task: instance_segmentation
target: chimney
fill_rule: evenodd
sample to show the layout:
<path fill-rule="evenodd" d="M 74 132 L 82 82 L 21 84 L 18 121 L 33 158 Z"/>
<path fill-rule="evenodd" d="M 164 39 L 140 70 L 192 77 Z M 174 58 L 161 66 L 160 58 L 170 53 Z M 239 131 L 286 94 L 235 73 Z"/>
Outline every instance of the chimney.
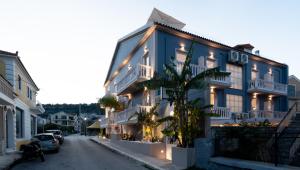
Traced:
<path fill-rule="evenodd" d="M 255 55 L 260 55 L 260 51 L 258 50 L 256 50 L 255 53 Z"/>
<path fill-rule="evenodd" d="M 17 57 L 18 55 L 18 51 L 17 50 L 15 54 L 16 54 Z"/>

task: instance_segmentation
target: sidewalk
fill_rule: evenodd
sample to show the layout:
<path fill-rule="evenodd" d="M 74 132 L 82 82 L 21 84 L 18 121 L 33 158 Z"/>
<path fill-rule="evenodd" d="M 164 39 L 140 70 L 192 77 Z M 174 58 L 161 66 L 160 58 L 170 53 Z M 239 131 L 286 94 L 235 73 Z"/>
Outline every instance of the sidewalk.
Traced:
<path fill-rule="evenodd" d="M 171 161 L 167 160 L 158 159 L 153 157 L 138 153 L 133 152 L 125 148 L 119 146 L 111 142 L 107 138 L 106 140 L 102 139 L 100 139 L 97 137 L 91 137 L 90 140 L 103 146 L 111 150 L 129 158 L 139 162 L 152 169 L 159 170 L 178 170 L 182 169 L 182 168 L 172 165 Z"/>
<path fill-rule="evenodd" d="M 15 162 L 21 159 L 21 155 L 18 153 L 11 153 L 1 156 L 0 157 L 0 170 L 6 170 L 10 168 Z"/>

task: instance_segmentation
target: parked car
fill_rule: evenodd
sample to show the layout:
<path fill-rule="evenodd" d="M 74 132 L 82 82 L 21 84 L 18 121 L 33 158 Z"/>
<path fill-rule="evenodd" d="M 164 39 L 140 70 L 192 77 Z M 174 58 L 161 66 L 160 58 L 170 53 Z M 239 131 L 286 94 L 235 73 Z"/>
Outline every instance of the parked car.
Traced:
<path fill-rule="evenodd" d="M 64 138 L 61 130 L 46 130 L 47 133 L 53 133 L 56 139 L 58 139 L 60 144 L 63 144 L 64 140 Z"/>
<path fill-rule="evenodd" d="M 38 134 L 32 138 L 38 139 L 40 142 L 41 147 L 42 151 L 53 151 L 58 152 L 60 148 L 60 145 L 58 140 L 54 137 L 53 133 L 41 133 L 43 134 Z"/>

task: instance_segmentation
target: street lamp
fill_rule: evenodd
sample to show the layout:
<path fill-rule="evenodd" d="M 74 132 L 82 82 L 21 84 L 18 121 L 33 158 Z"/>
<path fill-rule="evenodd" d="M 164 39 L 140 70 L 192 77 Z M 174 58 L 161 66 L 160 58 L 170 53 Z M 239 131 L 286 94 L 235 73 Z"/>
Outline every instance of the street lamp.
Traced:
<path fill-rule="evenodd" d="M 86 121 L 87 119 L 85 116 L 84 120 L 85 124 L 85 137 L 87 133 Z"/>

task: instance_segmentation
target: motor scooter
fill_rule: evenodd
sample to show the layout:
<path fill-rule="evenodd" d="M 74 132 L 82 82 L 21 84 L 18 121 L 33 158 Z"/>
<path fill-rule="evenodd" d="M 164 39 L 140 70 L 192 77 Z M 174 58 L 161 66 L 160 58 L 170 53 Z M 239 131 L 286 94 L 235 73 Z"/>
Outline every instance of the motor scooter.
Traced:
<path fill-rule="evenodd" d="M 24 152 L 22 152 L 22 157 L 24 160 L 28 160 L 35 159 L 39 157 L 40 157 L 41 161 L 43 162 L 45 161 L 44 154 L 41 149 L 41 146 L 39 141 L 37 140 L 32 140 L 29 144 L 23 145 L 21 146 L 20 150 Z"/>

